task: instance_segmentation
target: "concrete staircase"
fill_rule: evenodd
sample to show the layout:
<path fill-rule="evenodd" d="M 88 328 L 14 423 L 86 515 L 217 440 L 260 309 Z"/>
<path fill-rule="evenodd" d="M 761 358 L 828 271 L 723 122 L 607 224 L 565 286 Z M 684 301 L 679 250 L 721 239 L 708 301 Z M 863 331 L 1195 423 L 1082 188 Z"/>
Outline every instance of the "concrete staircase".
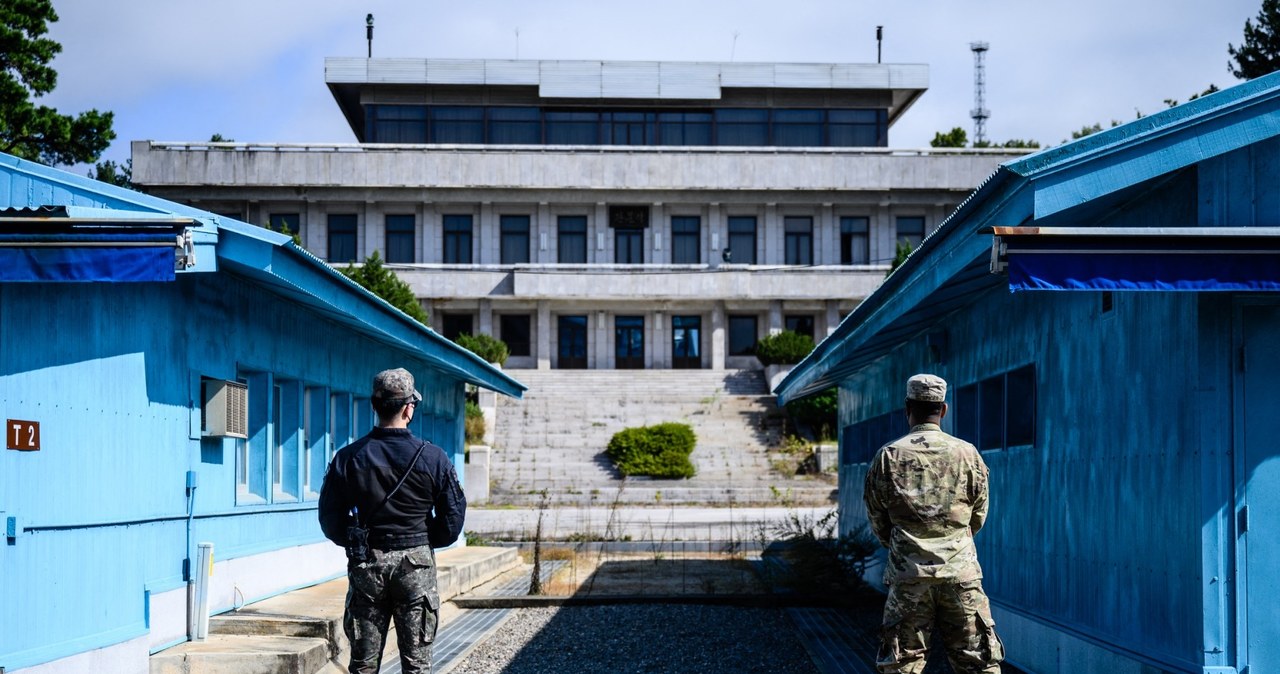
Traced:
<path fill-rule="evenodd" d="M 805 504 L 829 503 L 834 485 L 821 481 L 786 476 L 773 471 L 771 450 L 781 442 L 782 417 L 759 370 L 513 370 L 508 373 L 530 387 L 523 400 L 499 399 L 491 465 L 491 499 L 494 504 L 537 505 L 545 489 L 549 503 L 581 505 L 687 503 L 692 504 L 777 503 L 781 496 Z M 672 421 L 690 423 L 698 440 L 691 458 L 698 474 L 690 480 L 621 479 L 604 453 L 611 436 L 625 428 Z"/>

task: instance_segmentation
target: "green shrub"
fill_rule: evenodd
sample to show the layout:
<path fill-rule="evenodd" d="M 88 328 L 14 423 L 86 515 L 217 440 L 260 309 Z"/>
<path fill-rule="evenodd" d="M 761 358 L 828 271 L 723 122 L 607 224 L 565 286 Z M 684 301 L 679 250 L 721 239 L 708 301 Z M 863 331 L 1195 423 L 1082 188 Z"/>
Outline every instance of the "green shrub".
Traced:
<path fill-rule="evenodd" d="M 765 365 L 798 363 L 815 348 L 815 343 L 811 337 L 791 331 L 784 331 L 760 339 L 756 347 L 756 357 Z"/>
<path fill-rule="evenodd" d="M 805 426 L 812 430 L 817 440 L 825 440 L 834 439 L 837 425 L 838 401 L 837 389 L 832 388 L 827 390 L 789 402 L 786 406 L 786 410 L 797 424 Z"/>
<path fill-rule="evenodd" d="M 660 478 L 688 478 L 693 476 L 696 470 L 689 458 L 696 441 L 691 425 L 680 423 L 664 423 L 653 426 L 629 428 L 616 433 L 610 441 L 606 453 L 623 476 L 644 475 Z"/>
<path fill-rule="evenodd" d="M 482 334 L 472 335 L 463 333 L 457 337 L 456 343 L 481 357 L 487 362 L 503 365 L 509 356 L 509 349 L 503 341 L 488 335 Z"/>
<path fill-rule="evenodd" d="M 465 405 L 464 426 L 465 441 L 469 444 L 477 444 L 482 442 L 486 428 L 484 416 L 482 411 L 477 404 L 471 401 L 466 401 Z"/>

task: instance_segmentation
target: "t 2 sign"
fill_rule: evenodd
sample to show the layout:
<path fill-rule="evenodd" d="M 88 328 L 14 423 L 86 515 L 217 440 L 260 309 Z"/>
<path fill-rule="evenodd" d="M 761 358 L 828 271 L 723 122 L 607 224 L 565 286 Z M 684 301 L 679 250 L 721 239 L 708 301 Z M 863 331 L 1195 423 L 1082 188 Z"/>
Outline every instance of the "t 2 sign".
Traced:
<path fill-rule="evenodd" d="M 40 435 L 39 422 L 13 419 L 6 419 L 6 428 L 7 448 L 12 450 L 27 451 L 38 451 L 40 447 Z"/>

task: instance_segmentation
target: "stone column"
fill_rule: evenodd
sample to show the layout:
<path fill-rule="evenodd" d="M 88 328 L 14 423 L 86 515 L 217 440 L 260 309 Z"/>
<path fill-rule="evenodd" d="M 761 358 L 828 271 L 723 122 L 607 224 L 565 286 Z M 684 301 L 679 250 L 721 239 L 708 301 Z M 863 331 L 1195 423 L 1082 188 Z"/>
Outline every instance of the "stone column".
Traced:
<path fill-rule="evenodd" d="M 840 321 L 839 310 L 839 300 L 825 300 L 826 335 L 829 336 L 834 333 Z"/>
<path fill-rule="evenodd" d="M 477 256 L 473 261 L 478 264 L 499 264 L 500 258 L 499 238 L 500 234 L 492 203 L 486 202 L 481 204 L 475 235 L 478 246 Z"/>
<path fill-rule="evenodd" d="M 608 312 L 601 310 L 588 313 L 589 325 L 594 325 L 594 337 L 591 341 L 590 350 L 592 356 L 589 366 L 593 369 L 609 369 L 612 365 L 609 350 L 610 343 L 609 334 L 609 317 Z"/>
<path fill-rule="evenodd" d="M 765 205 L 762 232 L 762 236 L 764 255 L 759 258 L 761 264 L 774 265 L 783 264 L 785 260 L 785 250 L 781 219 L 778 214 L 776 203 L 768 203 Z"/>
<path fill-rule="evenodd" d="M 727 348 L 726 314 L 724 301 L 716 301 L 711 312 L 711 370 L 724 370 Z"/>
<path fill-rule="evenodd" d="M 653 325 L 654 323 L 652 346 L 653 359 L 652 364 L 653 369 L 667 369 L 671 368 L 670 342 L 668 337 L 667 322 L 671 320 L 668 311 L 655 311 Z"/>
<path fill-rule="evenodd" d="M 644 238 L 649 250 L 644 253 L 645 263 L 662 264 L 669 263 L 671 258 L 670 253 L 670 243 L 669 228 L 667 224 L 666 209 L 662 202 L 656 202 L 651 206 L 650 225 L 645 234 Z"/>
<path fill-rule="evenodd" d="M 485 298 L 481 298 L 478 303 L 478 324 L 477 329 L 478 333 L 493 336 L 494 334 L 492 304 L 492 300 Z"/>
<path fill-rule="evenodd" d="M 372 201 L 366 201 L 357 227 L 358 235 L 358 241 L 357 260 L 362 260 L 372 254 L 376 250 L 381 251 L 384 247 L 383 242 L 385 229 L 382 223 L 381 210 L 378 204 Z M 381 255 L 385 261 L 385 253 Z"/>
<path fill-rule="evenodd" d="M 608 248 L 611 237 L 609 236 L 608 215 L 607 205 L 601 201 L 595 204 L 594 216 L 588 226 L 588 244 L 587 262 L 601 264 L 613 262 L 613 258 L 610 254 Z"/>
<path fill-rule="evenodd" d="M 771 300 L 769 306 L 767 324 L 767 331 L 769 335 L 775 335 L 783 331 L 784 327 L 782 304 L 782 300 Z"/>
<path fill-rule="evenodd" d="M 552 341 L 552 322 L 548 300 L 538 300 L 536 310 L 536 315 L 532 329 L 535 334 L 535 342 L 534 353 L 537 363 L 537 370 L 547 370 L 551 368 Z"/>
<path fill-rule="evenodd" d="M 437 216 L 435 203 L 425 202 L 417 205 L 416 210 L 416 217 L 419 224 L 418 242 L 419 248 L 418 261 L 424 263 L 440 262 L 442 258 L 442 238 L 442 229 Z"/>
<path fill-rule="evenodd" d="M 548 263 L 556 261 L 554 246 L 554 228 L 548 202 L 540 202 L 537 207 L 530 227 L 531 249 L 530 261 L 534 263 Z"/>
<path fill-rule="evenodd" d="M 872 237 L 871 259 L 885 265 L 889 265 L 894 258 L 896 247 L 896 231 L 894 222 L 890 212 L 890 204 L 889 200 L 882 200 L 871 216 Z"/>
<path fill-rule="evenodd" d="M 814 252 L 814 262 L 818 265 L 836 265 L 840 263 L 839 237 L 838 224 L 834 215 L 833 203 L 823 203 L 820 210 L 815 226 L 818 231 L 814 239 L 816 248 Z"/>
<path fill-rule="evenodd" d="M 305 233 L 304 244 L 308 251 L 322 259 L 327 259 L 327 223 L 321 205 L 314 201 L 307 201 L 304 207 L 304 222 L 302 226 Z"/>
<path fill-rule="evenodd" d="M 715 268 L 722 264 L 722 250 L 727 247 L 727 229 L 721 216 L 719 203 L 713 202 L 706 207 L 706 233 L 704 240 L 706 255 L 706 261 L 710 267 Z"/>

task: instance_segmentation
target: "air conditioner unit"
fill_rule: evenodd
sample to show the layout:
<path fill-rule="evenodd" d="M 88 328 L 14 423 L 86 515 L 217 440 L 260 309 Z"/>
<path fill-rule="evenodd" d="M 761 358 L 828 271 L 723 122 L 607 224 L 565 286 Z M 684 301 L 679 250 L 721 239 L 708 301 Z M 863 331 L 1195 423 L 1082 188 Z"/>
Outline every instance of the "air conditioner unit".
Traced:
<path fill-rule="evenodd" d="M 228 437 L 248 439 L 248 388 L 246 384 L 232 381 L 205 379 L 202 381 L 203 395 L 202 420 L 202 435 L 206 437 Z"/>

